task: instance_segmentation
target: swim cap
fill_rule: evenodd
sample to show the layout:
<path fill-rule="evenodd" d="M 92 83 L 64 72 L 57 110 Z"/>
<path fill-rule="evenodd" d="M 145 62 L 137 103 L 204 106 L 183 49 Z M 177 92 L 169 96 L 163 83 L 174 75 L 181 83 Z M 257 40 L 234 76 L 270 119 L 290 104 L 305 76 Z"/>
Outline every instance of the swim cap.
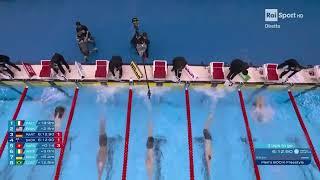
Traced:
<path fill-rule="evenodd" d="M 147 144 L 146 145 L 148 149 L 152 149 L 154 145 L 154 138 L 151 136 L 152 137 L 148 137 Z"/>
<path fill-rule="evenodd" d="M 59 119 L 60 117 L 61 119 L 65 111 L 65 108 L 61 106 L 57 106 L 55 109 L 55 118 L 58 114 Z M 56 68 L 58 68 L 57 66 Z"/>

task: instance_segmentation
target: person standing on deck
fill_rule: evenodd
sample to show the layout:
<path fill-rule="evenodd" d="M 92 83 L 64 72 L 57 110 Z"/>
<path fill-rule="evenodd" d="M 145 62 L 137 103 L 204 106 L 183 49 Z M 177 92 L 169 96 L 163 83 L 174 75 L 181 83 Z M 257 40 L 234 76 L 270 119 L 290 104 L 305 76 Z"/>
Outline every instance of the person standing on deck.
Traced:
<path fill-rule="evenodd" d="M 140 57 L 147 58 L 149 57 L 149 47 L 150 41 L 146 32 L 140 33 L 139 30 L 139 21 L 136 17 L 132 19 L 132 23 L 134 27 L 135 31 L 135 33 L 131 40 L 131 44 L 133 45 L 136 50 L 137 53 Z"/>
<path fill-rule="evenodd" d="M 94 39 L 91 34 L 92 33 L 88 30 L 87 26 L 83 25 L 78 21 L 77 20 L 76 25 L 77 40 L 78 42 L 80 38 L 81 40 L 81 35 L 86 34 L 88 34 L 88 41 L 94 43 L 95 43 Z"/>
<path fill-rule="evenodd" d="M 149 47 L 150 41 L 146 32 L 144 32 L 141 34 L 137 31 L 136 30 L 135 34 L 131 40 L 131 44 L 135 47 L 137 54 L 141 57 L 148 58 L 149 56 Z"/>
<path fill-rule="evenodd" d="M 99 148 L 96 161 L 97 165 L 98 173 L 98 180 L 101 180 L 101 175 L 102 177 L 103 172 L 107 159 L 107 136 L 105 128 L 105 119 L 101 119 L 100 121 L 99 134 Z"/>
<path fill-rule="evenodd" d="M 14 73 L 12 71 L 8 66 L 9 66 L 13 67 L 19 71 L 21 71 L 21 70 L 18 66 L 11 62 L 10 63 L 10 58 L 8 56 L 4 55 L 0 55 L 0 71 L 1 73 L 5 72 L 9 73 L 9 74 L 13 79 L 14 77 Z"/>
<path fill-rule="evenodd" d="M 77 39 L 78 45 L 82 54 L 84 55 L 84 60 L 87 61 L 90 54 L 94 52 L 97 52 L 98 50 L 95 46 L 95 41 L 88 29 L 87 26 L 83 25 L 79 22 L 76 22 L 76 27 Z M 89 47 L 91 43 L 92 44 L 93 48 L 91 51 Z"/>
<path fill-rule="evenodd" d="M 281 64 L 279 65 L 277 69 L 280 69 L 286 67 L 284 71 L 280 74 L 280 78 L 281 78 L 285 75 L 291 71 L 294 71 L 286 78 L 285 82 L 287 82 L 289 78 L 293 76 L 295 74 L 305 68 L 299 64 L 296 59 L 289 59 L 287 60 Z"/>
<path fill-rule="evenodd" d="M 247 70 L 249 67 L 248 63 L 245 62 L 239 59 L 234 59 L 231 63 L 229 70 L 230 70 L 228 76 L 227 74 L 227 78 L 231 84 L 231 85 L 233 84 L 232 81 L 233 78 L 240 73 L 244 73 L 242 74 L 246 75 L 248 74 L 248 70 Z"/>

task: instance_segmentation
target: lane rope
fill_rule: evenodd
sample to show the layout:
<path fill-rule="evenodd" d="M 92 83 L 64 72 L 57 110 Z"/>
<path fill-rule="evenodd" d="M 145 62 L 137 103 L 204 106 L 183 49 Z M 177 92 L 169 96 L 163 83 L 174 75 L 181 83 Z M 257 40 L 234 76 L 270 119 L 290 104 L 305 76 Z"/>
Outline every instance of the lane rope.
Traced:
<path fill-rule="evenodd" d="M 288 93 L 292 104 L 295 111 L 301 127 L 303 131 L 306 138 L 308 144 L 312 153 L 314 160 L 320 172 L 320 162 L 315 149 L 306 127 L 303 120 L 298 107 L 294 98 L 291 91 L 289 89 Z"/>
<path fill-rule="evenodd" d="M 69 132 L 71 125 L 73 117 L 76 104 L 78 95 L 79 88 L 77 87 L 76 86 L 70 110 L 68 119 L 67 124 L 64 135 L 63 139 L 63 143 L 61 148 L 58 162 L 55 173 L 55 180 L 59 180 L 61 170 L 62 166 L 63 157 L 64 157 L 65 148 L 67 143 Z"/>
<path fill-rule="evenodd" d="M 191 118 L 190 105 L 189 92 L 187 88 L 186 87 L 185 92 L 186 108 L 187 118 L 188 136 L 188 140 L 189 158 L 189 166 L 190 180 L 194 180 L 194 167 L 193 154 L 193 150 L 192 133 Z"/>
<path fill-rule="evenodd" d="M 126 180 L 127 179 L 127 175 L 128 157 L 129 144 L 130 134 L 130 130 L 131 116 L 132 98 L 133 92 L 131 87 L 130 86 L 128 99 L 127 112 L 126 124 L 125 137 L 125 144 L 123 156 L 123 163 L 122 176 L 122 180 Z"/>
<path fill-rule="evenodd" d="M 16 120 L 20 111 L 21 108 L 24 100 L 27 94 L 28 88 L 28 86 L 26 86 L 23 91 L 21 95 L 17 106 L 14 114 L 12 118 L 12 120 Z M 1 145 L 0 150 L 0 158 L 1 158 L 6 145 L 8 140 L 8 133 L 7 131 L 4 139 Z"/>
<path fill-rule="evenodd" d="M 243 117 L 245 124 L 246 129 L 247 137 L 249 143 L 250 149 L 252 160 L 252 162 L 254 166 L 254 170 L 256 177 L 257 180 L 260 180 L 260 174 L 258 166 L 256 162 L 254 146 L 252 136 L 248 119 L 246 111 L 244 102 L 243 95 L 240 89 L 238 89 L 238 93 L 240 101 Z"/>

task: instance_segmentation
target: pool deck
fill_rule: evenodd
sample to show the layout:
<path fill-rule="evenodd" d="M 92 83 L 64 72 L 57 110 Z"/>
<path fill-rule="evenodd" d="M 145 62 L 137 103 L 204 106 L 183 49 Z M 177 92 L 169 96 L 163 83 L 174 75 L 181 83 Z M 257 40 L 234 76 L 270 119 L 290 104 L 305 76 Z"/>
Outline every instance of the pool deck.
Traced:
<path fill-rule="evenodd" d="M 119 79 L 115 79 L 109 71 L 107 77 L 108 78 L 95 78 L 96 65 L 82 65 L 83 70 L 85 74 L 85 78 L 81 78 L 75 65 L 70 65 L 71 73 L 66 73 L 67 80 L 60 77 L 43 78 L 39 77 L 41 69 L 41 65 L 32 65 L 36 75 L 31 78 L 30 79 L 22 65 L 18 65 L 22 70 L 20 72 L 16 70 L 11 68 L 15 74 L 15 79 L 10 79 L 3 77 L 0 80 L 5 82 L 12 81 L 50 81 L 65 82 L 63 81 L 72 82 L 126 82 L 131 79 L 136 82 L 143 82 L 146 80 L 144 74 L 144 69 L 143 65 L 138 65 L 143 75 L 142 79 L 138 79 L 129 65 L 123 65 L 123 75 L 121 81 Z M 191 82 L 205 83 L 218 84 L 224 84 L 226 80 L 220 80 L 216 81 L 211 78 L 209 71 L 209 66 L 189 66 L 191 70 L 197 77 L 197 78 L 192 79 L 184 70 L 181 77 L 182 82 L 186 81 Z M 277 81 L 270 82 L 266 81 L 263 71 L 263 67 L 250 67 L 249 70 L 250 80 L 246 82 L 238 75 L 232 81 L 236 83 L 253 84 L 261 84 L 280 85 L 284 84 L 284 80 L 290 73 L 281 79 Z M 313 77 L 308 73 L 311 71 L 315 72 L 314 67 L 309 69 L 305 69 L 297 73 L 286 82 L 285 84 L 313 85 L 320 85 L 319 69 Z M 158 79 L 153 77 L 153 65 L 146 65 L 146 70 L 149 81 L 154 82 L 170 82 L 174 83 L 178 81 L 177 80 L 174 74 L 171 70 L 173 66 L 168 65 L 166 78 L 162 79 Z M 225 79 L 229 72 L 229 68 L 224 66 L 224 75 Z M 278 70 L 279 75 L 283 70 Z"/>

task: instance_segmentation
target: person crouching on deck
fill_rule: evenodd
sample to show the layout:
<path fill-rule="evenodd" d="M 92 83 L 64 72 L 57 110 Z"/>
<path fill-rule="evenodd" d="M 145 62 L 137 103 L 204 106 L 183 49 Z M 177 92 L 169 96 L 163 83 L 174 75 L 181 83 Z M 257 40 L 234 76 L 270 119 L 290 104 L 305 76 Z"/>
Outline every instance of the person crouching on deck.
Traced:
<path fill-rule="evenodd" d="M 119 79 L 121 79 L 122 75 L 122 66 L 123 64 L 121 56 L 112 56 L 111 60 L 109 64 L 109 72 L 110 70 L 114 78 L 115 76 L 115 70 L 118 71 L 119 71 Z"/>
<path fill-rule="evenodd" d="M 175 57 L 173 60 L 173 68 L 170 70 L 175 72 L 175 75 L 178 80 L 179 82 L 181 77 L 182 71 L 185 67 L 186 67 L 187 63 L 186 59 L 183 57 Z"/>
<path fill-rule="evenodd" d="M 12 79 L 13 77 L 14 79 L 14 74 L 10 68 L 7 66 L 10 66 L 18 70 L 18 71 L 22 71 L 21 70 L 18 66 L 11 62 L 9 57 L 5 55 L 0 55 L 0 72 L 3 73 L 8 73 Z"/>
<path fill-rule="evenodd" d="M 284 71 L 280 74 L 280 78 L 281 78 L 285 75 L 291 71 L 293 72 L 286 78 L 284 82 L 287 82 L 289 78 L 290 78 L 295 74 L 303 69 L 305 69 L 305 67 L 301 66 L 296 59 L 289 59 L 279 65 L 277 69 L 285 68 L 284 69 Z"/>
<path fill-rule="evenodd" d="M 59 72 L 60 71 L 65 77 L 65 70 L 62 65 L 65 65 L 69 73 L 71 72 L 71 70 L 69 66 L 62 55 L 58 53 L 55 53 L 51 59 L 51 67 L 57 75 Z"/>
<path fill-rule="evenodd" d="M 230 85 L 234 84 L 233 83 L 232 81 L 234 77 L 240 73 L 243 73 L 244 75 L 248 75 L 248 70 L 249 66 L 248 63 L 245 62 L 239 59 L 234 59 L 231 63 L 229 70 L 230 70 L 227 76 L 227 78 L 231 84 Z"/>

